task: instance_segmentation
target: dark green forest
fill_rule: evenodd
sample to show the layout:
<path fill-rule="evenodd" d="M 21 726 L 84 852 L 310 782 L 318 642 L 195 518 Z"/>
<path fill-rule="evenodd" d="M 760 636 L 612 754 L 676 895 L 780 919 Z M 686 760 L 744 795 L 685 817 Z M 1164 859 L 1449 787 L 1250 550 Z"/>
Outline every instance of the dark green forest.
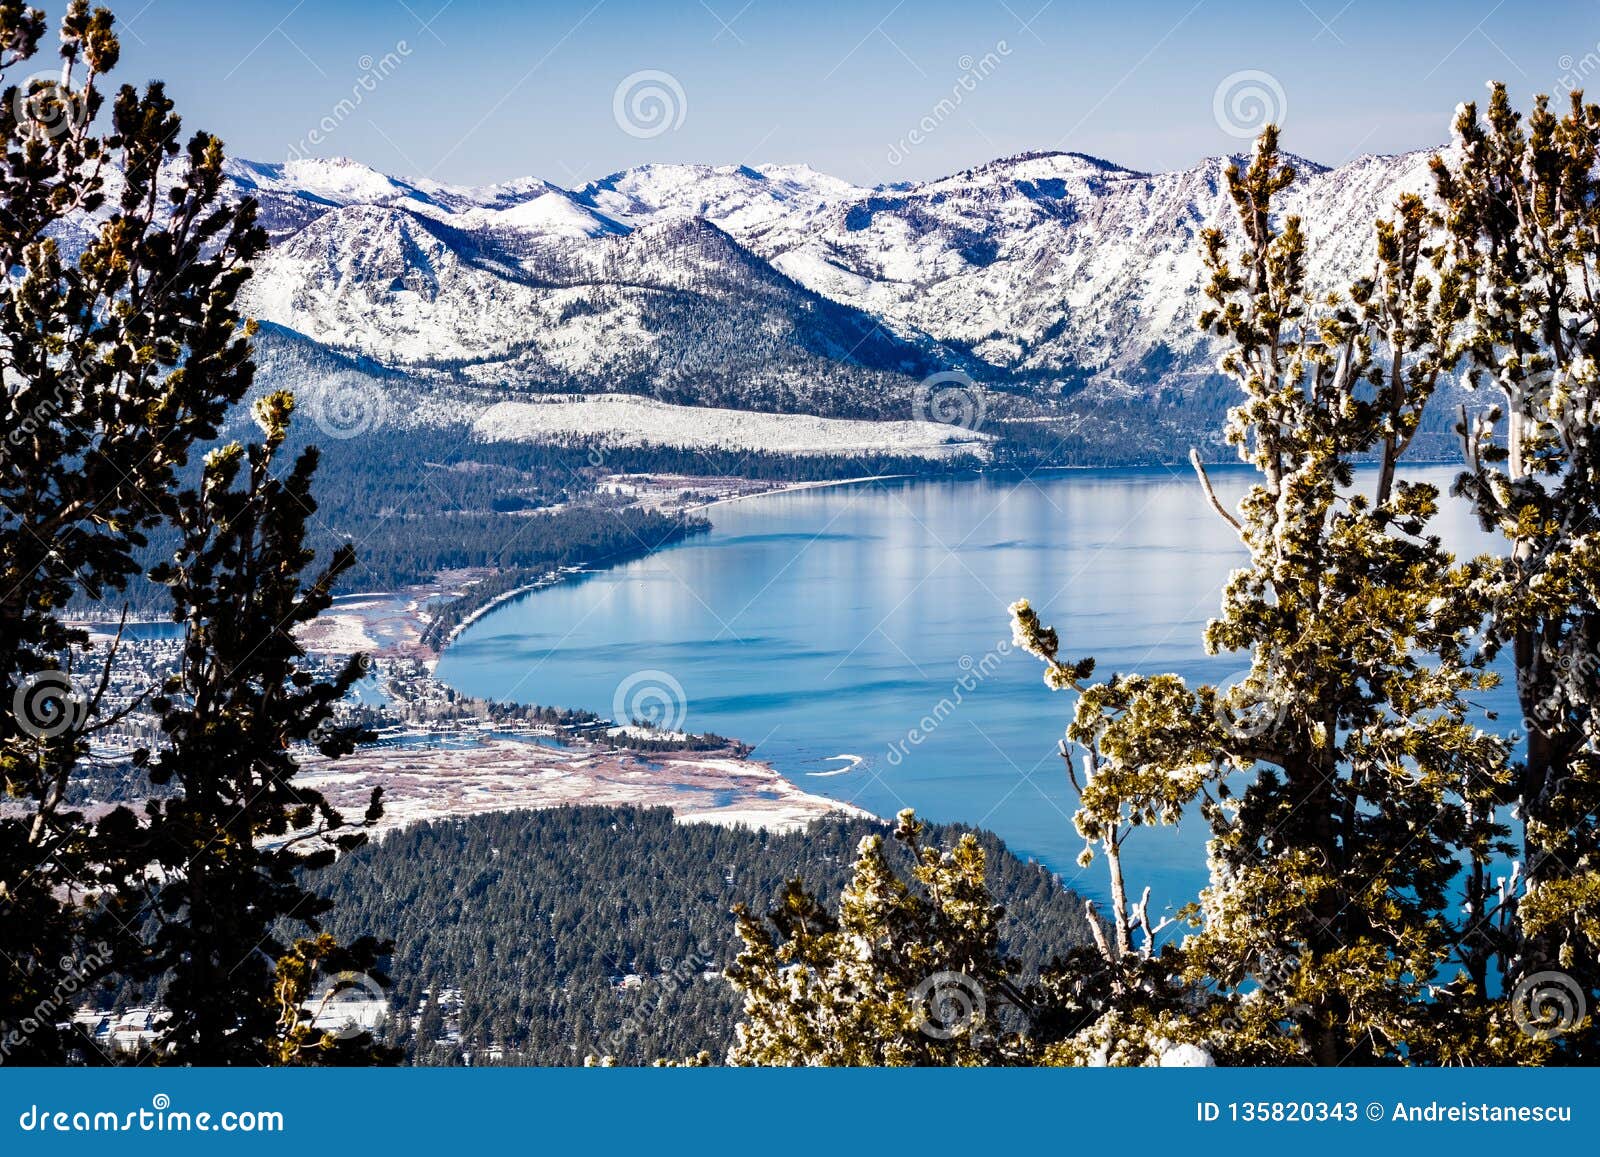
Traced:
<path fill-rule="evenodd" d="M 759 912 L 774 907 L 787 881 L 797 877 L 832 903 L 848 879 L 859 840 L 886 827 L 867 820 L 828 820 L 787 835 L 675 822 L 667 809 L 581 807 L 493 814 L 412 826 L 348 855 L 318 878 L 318 890 L 337 901 L 325 924 L 338 937 L 380 928 L 396 942 L 391 962 L 394 1039 L 414 1063 L 434 1065 L 490 1062 L 555 1065 L 580 1064 L 590 1053 L 636 1064 L 709 1052 L 719 1059 L 731 1043 L 741 1001 L 719 973 L 739 950 L 731 909 L 740 902 Z M 1029 971 L 1091 938 L 1082 900 L 1044 868 L 1015 857 L 993 834 L 981 833 L 993 895 L 1007 908 L 1002 948 L 1022 960 Z M 424 1007 L 415 1026 L 410 1023 L 429 991 L 461 990 L 460 1014 L 450 1016 L 442 1004 Z M 951 844 L 965 828 L 931 828 L 931 840 Z M 640 977 L 637 987 L 622 987 L 629 974 Z"/>

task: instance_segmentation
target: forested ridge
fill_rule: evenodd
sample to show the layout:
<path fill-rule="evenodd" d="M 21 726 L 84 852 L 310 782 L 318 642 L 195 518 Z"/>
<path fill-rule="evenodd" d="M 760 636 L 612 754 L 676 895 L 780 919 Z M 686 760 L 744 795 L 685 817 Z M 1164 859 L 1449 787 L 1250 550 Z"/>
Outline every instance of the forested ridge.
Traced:
<path fill-rule="evenodd" d="M 627 1065 L 708 1051 L 719 1060 L 731 1044 L 742 1001 L 718 974 L 736 955 L 738 944 L 731 908 L 741 903 L 762 911 L 774 906 L 789 879 L 797 877 L 833 901 L 847 880 L 862 836 L 885 831 L 881 823 L 851 818 L 818 822 L 804 831 L 781 834 L 676 822 L 667 809 L 579 807 L 494 814 L 415 825 L 349 855 L 318 878 L 319 890 L 337 901 L 326 926 L 339 937 L 381 927 L 396 943 L 389 971 L 396 1040 L 418 1064 L 486 1063 L 492 1050 L 502 1063 L 567 1065 L 608 1053 Z M 1002 946 L 1031 970 L 1091 938 L 1083 901 L 1043 867 L 1016 858 L 993 834 L 981 833 L 994 895 L 1006 908 Z M 428 991 L 462 990 L 459 1018 L 436 1005 L 411 1024 Z M 965 827 L 931 828 L 931 840 L 951 844 Z"/>

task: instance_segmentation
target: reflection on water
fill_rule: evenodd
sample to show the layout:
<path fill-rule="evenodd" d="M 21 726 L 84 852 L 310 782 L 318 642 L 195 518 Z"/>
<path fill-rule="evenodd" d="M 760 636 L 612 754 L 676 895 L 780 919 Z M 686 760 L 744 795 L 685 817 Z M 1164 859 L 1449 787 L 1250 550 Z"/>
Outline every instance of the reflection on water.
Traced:
<path fill-rule="evenodd" d="M 1244 655 L 1205 656 L 1200 631 L 1219 604 L 1222 583 L 1246 558 L 1184 469 L 1052 472 L 1038 477 L 879 483 L 776 495 L 715 508 L 713 533 L 633 563 L 524 597 L 479 620 L 442 658 L 438 676 L 468 694 L 609 712 L 618 683 L 636 670 L 668 671 L 686 691 L 689 728 L 738 737 L 808 790 L 858 804 L 886 817 L 906 806 L 940 822 L 958 820 L 994 829 L 1019 853 L 1036 856 L 1088 894 L 1102 893 L 1101 868 L 1079 875 L 1072 798 L 1056 747 L 1073 701 L 1044 687 L 1038 662 L 1009 648 L 1008 603 L 1024 595 L 1061 632 L 1067 654 L 1096 656 L 1098 673 L 1175 671 L 1193 680 L 1224 681 L 1248 666 Z M 1186 901 L 1204 881 L 1203 825 L 1191 819 L 1180 830 L 1139 833 L 1129 853 L 1134 880 L 1153 885 L 1157 907 Z M 1461 504 L 1449 500 L 1438 530 L 1459 549 L 1476 551 L 1489 545 Z M 1254 477 L 1243 470 L 1219 470 L 1217 488 L 1231 501 Z M 1447 490 L 1451 467 L 1414 470 Z M 840 770 L 840 752 L 863 756 L 848 774 L 816 775 Z"/>

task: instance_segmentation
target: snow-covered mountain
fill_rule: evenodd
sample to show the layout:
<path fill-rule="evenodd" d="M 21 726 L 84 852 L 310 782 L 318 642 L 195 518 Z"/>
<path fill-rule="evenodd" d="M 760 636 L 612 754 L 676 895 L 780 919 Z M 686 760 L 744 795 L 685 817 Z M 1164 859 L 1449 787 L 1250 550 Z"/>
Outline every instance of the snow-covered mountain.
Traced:
<path fill-rule="evenodd" d="M 550 393 L 634 393 L 669 402 L 858 418 L 908 419 L 918 381 L 940 371 L 964 371 L 1010 402 L 1191 397 L 1214 385 L 1211 354 L 1195 327 L 1203 277 L 1197 239 L 1203 227 L 1232 223 L 1222 157 L 1176 173 L 1141 173 L 1077 153 L 1036 153 L 1003 159 L 930 182 L 863 189 L 803 166 L 646 165 L 570 190 L 534 177 L 481 188 L 402 180 L 348 160 L 229 164 L 236 192 L 257 197 L 274 244 L 247 290 L 247 308 L 269 326 L 269 339 L 480 404 Z M 1427 153 L 1362 158 L 1332 170 L 1305 160 L 1284 208 L 1302 215 L 1311 241 L 1312 276 L 1332 287 L 1352 277 L 1372 258 L 1371 222 L 1403 192 L 1427 189 Z"/>
<path fill-rule="evenodd" d="M 739 238 L 799 283 L 878 315 L 902 332 L 914 331 L 970 350 L 995 372 L 1049 378 L 1078 370 L 1150 384 L 1211 368 L 1196 325 L 1204 279 L 1198 238 L 1202 228 L 1233 222 L 1222 157 L 1183 172 L 1145 175 L 1082 155 L 1053 153 L 1003 159 L 938 181 L 894 191 L 877 190 L 832 208 L 820 219 L 754 231 Z M 1349 278 L 1372 254 L 1372 220 L 1392 206 L 1400 191 L 1426 188 L 1428 153 L 1367 158 L 1333 171 L 1296 159 L 1300 180 L 1283 202 L 1285 212 L 1302 214 L 1311 241 L 1311 276 L 1332 285 Z"/>

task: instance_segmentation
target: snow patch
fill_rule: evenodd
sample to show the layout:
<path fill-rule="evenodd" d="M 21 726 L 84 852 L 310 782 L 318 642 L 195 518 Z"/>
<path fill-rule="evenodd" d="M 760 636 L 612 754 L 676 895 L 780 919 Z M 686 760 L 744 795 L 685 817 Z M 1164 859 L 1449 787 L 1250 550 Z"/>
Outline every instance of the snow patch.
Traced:
<path fill-rule="evenodd" d="M 695 449 L 747 449 L 796 454 L 875 453 L 942 459 L 966 453 L 984 455 L 993 435 L 928 421 L 867 421 L 677 405 L 630 395 L 605 394 L 581 398 L 533 402 L 501 402 L 490 407 L 474 422 L 475 433 L 489 441 L 549 442 L 573 439 L 601 441 L 613 445 L 661 445 Z"/>

